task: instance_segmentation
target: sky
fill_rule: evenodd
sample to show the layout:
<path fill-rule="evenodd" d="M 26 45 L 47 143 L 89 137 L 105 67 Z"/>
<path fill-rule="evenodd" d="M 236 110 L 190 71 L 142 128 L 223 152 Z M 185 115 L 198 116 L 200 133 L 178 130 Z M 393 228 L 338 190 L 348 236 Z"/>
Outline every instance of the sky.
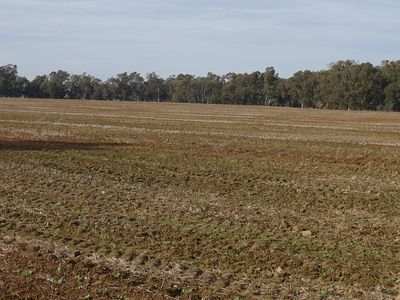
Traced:
<path fill-rule="evenodd" d="M 106 79 L 119 73 L 136 71 L 144 75 L 153 71 L 164 77 L 174 74 L 187 73 L 200 76 L 212 72 L 220 75 L 230 72 L 246 72 L 261 71 L 272 65 L 282 77 L 288 77 L 300 70 L 317 70 L 326 69 L 330 63 L 344 59 L 353 59 L 360 62 L 368 61 L 378 66 L 382 60 L 400 60 L 400 1 L 394 0 L 216 0 L 18 0 L 0 0 L 0 65 L 13 64 L 18 65 L 19 74 L 31 78 L 38 74 L 47 74 L 52 71 L 62 69 L 74 74 L 88 73 L 102 79 Z"/>

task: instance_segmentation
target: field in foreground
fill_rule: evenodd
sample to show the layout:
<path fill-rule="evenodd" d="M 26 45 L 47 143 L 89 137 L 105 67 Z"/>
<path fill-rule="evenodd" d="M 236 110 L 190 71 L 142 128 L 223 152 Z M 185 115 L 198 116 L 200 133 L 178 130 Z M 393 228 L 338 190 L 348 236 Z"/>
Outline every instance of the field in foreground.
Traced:
<path fill-rule="evenodd" d="M 224 298 L 233 299 L 393 299 L 399 294 L 400 282 L 400 114 L 286 109 L 257 107 L 76 101 L 0 99 L 0 298 L 85 299 L 163 299 L 167 298 L 206 299 Z"/>

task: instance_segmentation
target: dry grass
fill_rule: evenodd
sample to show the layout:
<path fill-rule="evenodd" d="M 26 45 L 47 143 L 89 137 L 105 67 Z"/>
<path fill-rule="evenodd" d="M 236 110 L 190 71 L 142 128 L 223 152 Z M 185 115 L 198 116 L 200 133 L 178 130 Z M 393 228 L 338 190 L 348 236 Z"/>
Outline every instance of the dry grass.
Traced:
<path fill-rule="evenodd" d="M 395 113 L 332 111 L 253 107 L 84 101 L 0 99 L 0 226 L 3 236 L 0 242 L 0 289 L 5 298 L 108 298 L 123 299 L 162 298 L 313 299 L 392 299 L 398 294 L 400 275 L 400 115 Z"/>

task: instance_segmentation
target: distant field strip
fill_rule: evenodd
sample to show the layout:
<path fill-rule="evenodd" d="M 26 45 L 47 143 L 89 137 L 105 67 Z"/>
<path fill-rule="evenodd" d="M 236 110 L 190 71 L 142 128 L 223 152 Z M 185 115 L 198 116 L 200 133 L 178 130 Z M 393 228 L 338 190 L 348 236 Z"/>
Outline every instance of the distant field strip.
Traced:
<path fill-rule="evenodd" d="M 389 143 L 370 141 L 356 141 L 344 139 L 340 140 L 323 137 L 322 133 L 319 137 L 289 136 L 290 134 L 286 136 L 274 136 L 266 134 L 255 135 L 243 134 L 237 134 L 229 132 L 201 131 L 180 130 L 162 129 L 156 129 L 127 126 L 106 125 L 98 124 L 76 123 L 70 123 L 54 121 L 34 121 L 12 120 L 0 120 L 0 123 L 13 123 L 29 125 L 47 125 L 67 127 L 92 128 L 115 130 L 122 131 L 159 133 L 174 134 L 184 134 L 204 136 L 212 136 L 231 137 L 251 139 L 282 140 L 305 142 L 319 142 L 342 143 L 346 143 L 362 145 L 366 145 L 387 146 L 396 147 L 400 146 L 400 142 L 394 143 Z M 400 130 L 368 129 L 314 125 L 304 125 L 268 123 L 268 126 L 284 127 L 307 128 L 333 130 L 341 130 L 361 132 L 363 131 L 372 132 L 393 133 L 398 134 L 400 139 Z M 196 120 L 162 119 L 158 118 L 146 118 L 144 119 L 158 120 L 162 120 L 188 122 L 196 122 Z M 33 129 L 11 129 L 17 132 L 17 131 L 34 134 L 38 132 Z M 58 132 L 58 135 L 65 135 L 69 133 Z M 130 117 L 137 119 L 144 118 L 142 117 Z M 7 131 L 7 128 L 1 128 L 0 130 Z M 218 123 L 215 121 L 210 121 L 210 123 Z"/>

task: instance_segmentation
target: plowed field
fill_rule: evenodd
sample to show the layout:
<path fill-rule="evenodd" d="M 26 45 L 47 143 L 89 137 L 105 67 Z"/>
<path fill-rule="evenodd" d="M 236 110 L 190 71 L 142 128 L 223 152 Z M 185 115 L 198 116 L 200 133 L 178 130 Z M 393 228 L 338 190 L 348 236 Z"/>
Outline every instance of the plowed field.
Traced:
<path fill-rule="evenodd" d="M 0 299 L 336 299 L 394 299 L 400 292 L 400 113 L 332 111 L 238 106 L 82 101 L 0 99 Z"/>

